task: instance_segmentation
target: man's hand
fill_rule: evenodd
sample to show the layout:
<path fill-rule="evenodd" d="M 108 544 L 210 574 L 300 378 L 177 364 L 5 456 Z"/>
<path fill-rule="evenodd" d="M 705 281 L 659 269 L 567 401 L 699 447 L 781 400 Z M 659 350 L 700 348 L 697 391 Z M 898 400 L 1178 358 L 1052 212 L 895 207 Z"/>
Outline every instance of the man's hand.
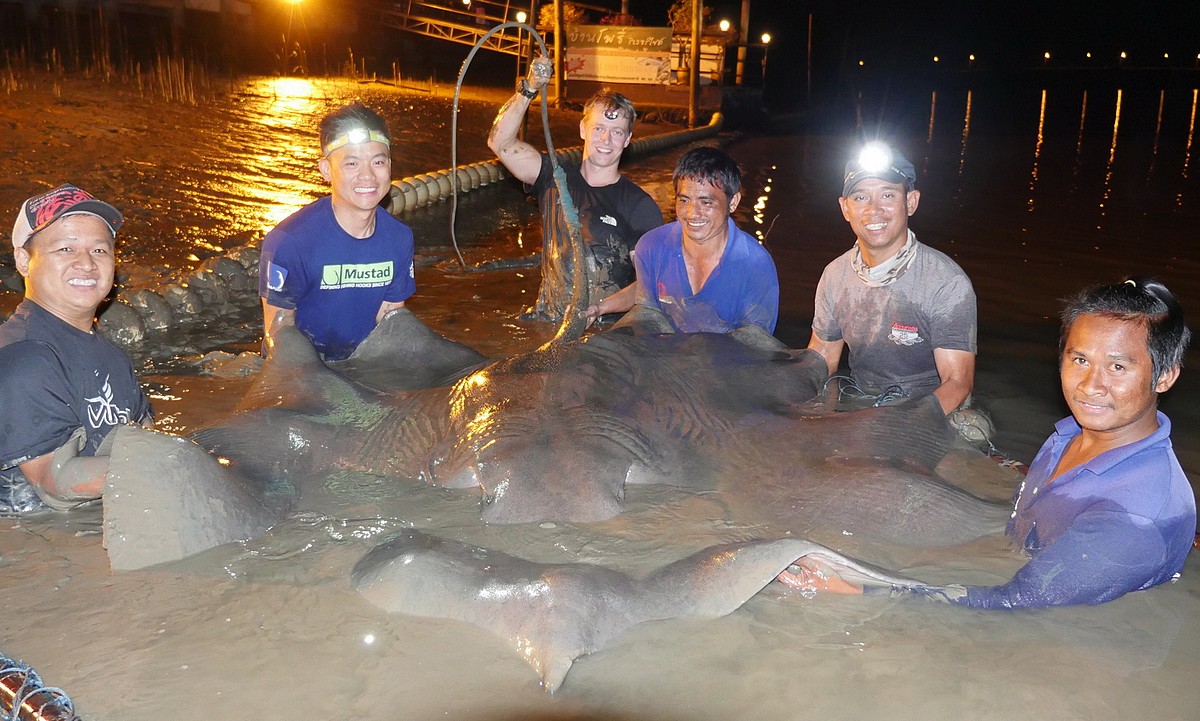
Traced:
<path fill-rule="evenodd" d="M 809 598 L 819 592 L 828 592 L 849 595 L 862 595 L 863 587 L 845 581 L 827 566 L 816 560 L 803 556 L 775 579 L 792 588 L 799 590 Z"/>
<path fill-rule="evenodd" d="M 531 61 L 524 81 L 525 85 L 531 90 L 536 91 L 540 91 L 546 86 L 553 75 L 554 67 L 552 60 L 545 56 L 539 56 Z"/>

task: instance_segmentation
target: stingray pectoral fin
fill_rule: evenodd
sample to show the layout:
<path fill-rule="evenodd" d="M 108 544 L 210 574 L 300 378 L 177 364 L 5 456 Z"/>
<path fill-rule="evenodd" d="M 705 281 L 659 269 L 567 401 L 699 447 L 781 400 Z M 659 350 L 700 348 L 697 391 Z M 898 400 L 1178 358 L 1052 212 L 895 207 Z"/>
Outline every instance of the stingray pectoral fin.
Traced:
<path fill-rule="evenodd" d="M 103 496 L 103 537 L 113 570 L 133 570 L 180 559 L 228 542 L 259 536 L 284 515 L 288 499 L 278 499 L 280 503 L 269 503 L 260 487 L 223 467 L 212 455 L 190 440 L 133 426 L 121 426 L 114 431 L 108 474 Z"/>
<path fill-rule="evenodd" d="M 610 569 L 586 564 L 541 564 L 409 530 L 369 551 L 356 565 L 350 578 L 356 591 L 374 605 L 388 612 L 465 621 L 488 631 L 505 640 L 540 676 L 544 688 L 551 693 L 559 687 L 577 657 L 593 652 L 634 623 L 626 612 L 637 594 L 629 577 Z"/>
<path fill-rule="evenodd" d="M 347 360 L 337 362 L 330 365 L 362 380 L 370 386 L 390 390 L 430 388 L 448 385 L 487 364 L 489 360 L 476 350 L 462 343 L 445 338 L 432 330 L 407 308 L 399 308 L 386 315 Z"/>

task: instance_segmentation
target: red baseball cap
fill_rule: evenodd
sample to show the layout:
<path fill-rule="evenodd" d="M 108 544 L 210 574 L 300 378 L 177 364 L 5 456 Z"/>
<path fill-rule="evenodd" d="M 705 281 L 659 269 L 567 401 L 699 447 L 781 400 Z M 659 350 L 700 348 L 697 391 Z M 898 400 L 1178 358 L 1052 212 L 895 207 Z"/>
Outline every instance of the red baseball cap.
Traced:
<path fill-rule="evenodd" d="M 114 237 L 124 219 L 116 208 L 96 198 L 78 187 L 69 184 L 65 184 L 55 189 L 28 199 L 22 205 L 13 228 L 12 239 L 14 249 L 23 247 L 30 238 L 64 216 L 83 213 L 94 215 L 105 221 Z"/>

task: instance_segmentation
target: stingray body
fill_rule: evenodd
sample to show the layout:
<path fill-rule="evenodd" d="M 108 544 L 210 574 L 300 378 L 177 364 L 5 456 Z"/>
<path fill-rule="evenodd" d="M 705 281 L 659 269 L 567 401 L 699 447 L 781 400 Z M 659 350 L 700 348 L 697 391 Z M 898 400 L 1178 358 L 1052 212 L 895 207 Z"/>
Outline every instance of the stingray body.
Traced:
<path fill-rule="evenodd" d="M 619 513 L 626 483 L 661 483 L 710 488 L 717 482 L 705 452 L 736 440 L 737 430 L 757 419 L 775 417 L 814 396 L 825 372 L 813 354 L 751 348 L 727 336 L 712 334 L 644 336 L 626 332 L 599 334 L 577 341 L 550 344 L 536 351 L 482 366 L 475 358 L 457 371 L 440 371 L 435 375 L 458 379 L 444 386 L 414 390 L 404 388 L 418 372 L 427 373 L 426 360 L 441 367 L 440 343 L 429 349 L 410 340 L 429 331 L 408 312 L 388 317 L 379 331 L 397 347 L 386 370 L 376 363 L 366 383 L 325 366 L 295 329 L 281 329 L 260 378 L 237 415 L 194 436 L 200 444 L 229 459 L 246 474 L 266 482 L 341 468 L 414 480 L 451 488 L 474 488 L 482 491 L 482 519 L 491 523 L 603 520 Z"/>
<path fill-rule="evenodd" d="M 224 470 L 261 488 L 294 488 L 302 498 L 307 478 L 347 469 L 479 492 L 484 523 L 598 522 L 622 512 L 625 489 L 635 483 L 679 485 L 718 500 L 727 515 L 767 540 L 713 546 L 646 575 L 631 576 L 603 566 L 580 563 L 544 564 L 411 531 L 370 550 L 352 572 L 353 585 L 368 601 L 390 612 L 448 618 L 475 624 L 505 639 L 538 671 L 548 691 L 559 687 L 576 657 L 602 649 L 634 624 L 678 617 L 714 618 L 733 611 L 800 557 L 818 553 L 847 578 L 870 584 L 911 585 L 801 538 L 817 527 L 909 545 L 953 545 L 1001 530 L 1007 510 L 948 485 L 930 472 L 951 446 L 952 434 L 935 400 L 840 414 L 805 413 L 825 378 L 824 362 L 814 354 L 745 343 L 726 335 L 676 335 L 617 330 L 573 341 L 557 340 L 535 351 L 492 363 L 436 336 L 406 311 L 385 318 L 366 375 L 352 363 L 336 369 L 325 366 L 295 329 L 280 329 L 263 372 L 238 413 L 194 438 L 229 462 Z"/>

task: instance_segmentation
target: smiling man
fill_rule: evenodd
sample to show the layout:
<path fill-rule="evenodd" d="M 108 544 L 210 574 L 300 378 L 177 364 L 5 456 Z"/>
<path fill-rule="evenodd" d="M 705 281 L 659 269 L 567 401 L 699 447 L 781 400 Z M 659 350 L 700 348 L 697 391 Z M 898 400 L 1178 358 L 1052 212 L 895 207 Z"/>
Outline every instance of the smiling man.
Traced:
<path fill-rule="evenodd" d="M 913 164 L 880 144 L 868 144 L 859 156 L 847 163 L 839 206 L 856 237 L 855 246 L 826 266 L 817 287 L 811 338 L 808 348 L 824 356 L 831 376 L 836 374 L 844 348 L 849 350 L 853 394 L 842 394 L 874 405 L 933 394 L 947 415 L 968 403 L 973 386 L 976 348 L 976 300 L 971 282 L 959 266 L 944 253 L 918 242 L 907 221 L 916 212 L 920 198 Z"/>
<path fill-rule="evenodd" d="M 590 298 L 599 302 L 612 298 L 600 313 L 596 302 L 590 309 L 593 316 L 627 310 L 632 306 L 634 272 L 630 252 L 641 235 L 663 223 L 662 211 L 647 193 L 619 172 L 619 162 L 632 139 L 636 111 L 632 102 L 619 93 L 603 89 L 586 102 L 580 128 L 583 150 L 580 165 L 562 164 L 567 190 L 578 215 L 580 231 L 589 252 L 587 268 Z M 488 145 L 508 171 L 537 195 L 542 218 L 543 247 L 542 282 L 533 315 L 542 319 L 559 320 L 569 301 L 569 267 L 557 260 L 570 244 L 549 157 L 518 137 L 521 124 L 531 103 L 551 77 L 552 65 L 548 58 L 536 58 L 517 92 L 501 107 L 488 136 Z"/>
<path fill-rule="evenodd" d="M 325 360 L 347 359 L 387 313 L 400 307 L 416 291 L 413 262 L 414 244 L 412 230 L 378 205 L 391 189 L 390 137 L 385 120 L 357 101 L 328 114 L 320 123 L 321 156 L 317 167 L 331 189 L 331 195 L 312 202 L 280 223 L 264 239 L 260 263 L 259 290 L 264 310 L 264 336 L 267 344 L 278 325 L 295 325 L 310 341 Z"/>
<path fill-rule="evenodd" d="M 1178 302 L 1162 282 L 1136 277 L 1120 283 L 1089 288 L 1071 299 L 1064 311 L 1060 350 L 1060 387 L 1072 415 L 1060 421 L 1035 458 L 1017 492 L 1007 534 L 1032 557 L 1008 582 L 997 586 L 869 587 L 867 593 L 911 593 L 970 607 L 996 609 L 1102 603 L 1134 591 L 1147 589 L 1178 577 L 1194 542 L 1197 518 L 1194 494 L 1172 448 L 1170 419 L 1158 410 L 1158 397 L 1176 382 L 1191 335 Z M 806 590 L 856 594 L 865 590 L 840 578 L 835 571 L 807 558 L 779 577 L 783 583 Z"/>
<path fill-rule="evenodd" d="M 771 335 L 778 317 L 779 289 L 776 268 L 770 255 L 757 240 L 737 227 L 730 216 L 741 200 L 741 174 L 735 162 L 725 152 L 708 146 L 686 151 L 677 161 L 673 176 L 677 220 L 647 233 L 637 244 L 635 254 L 637 274 L 636 303 L 661 312 L 676 332 L 728 332 L 753 325 Z"/>
<path fill-rule="evenodd" d="M 0 516 L 45 509 L 64 510 L 101 496 L 108 466 L 103 441 L 116 426 L 132 422 L 150 424 L 151 407 L 137 380 L 129 357 L 94 331 L 96 311 L 111 291 L 115 269 L 115 233 L 124 220 L 115 208 L 70 184 L 26 200 L 19 211 L 12 235 L 16 268 L 25 279 L 25 298 L 0 329 L 0 394 L 5 400 L 0 413 Z"/>

